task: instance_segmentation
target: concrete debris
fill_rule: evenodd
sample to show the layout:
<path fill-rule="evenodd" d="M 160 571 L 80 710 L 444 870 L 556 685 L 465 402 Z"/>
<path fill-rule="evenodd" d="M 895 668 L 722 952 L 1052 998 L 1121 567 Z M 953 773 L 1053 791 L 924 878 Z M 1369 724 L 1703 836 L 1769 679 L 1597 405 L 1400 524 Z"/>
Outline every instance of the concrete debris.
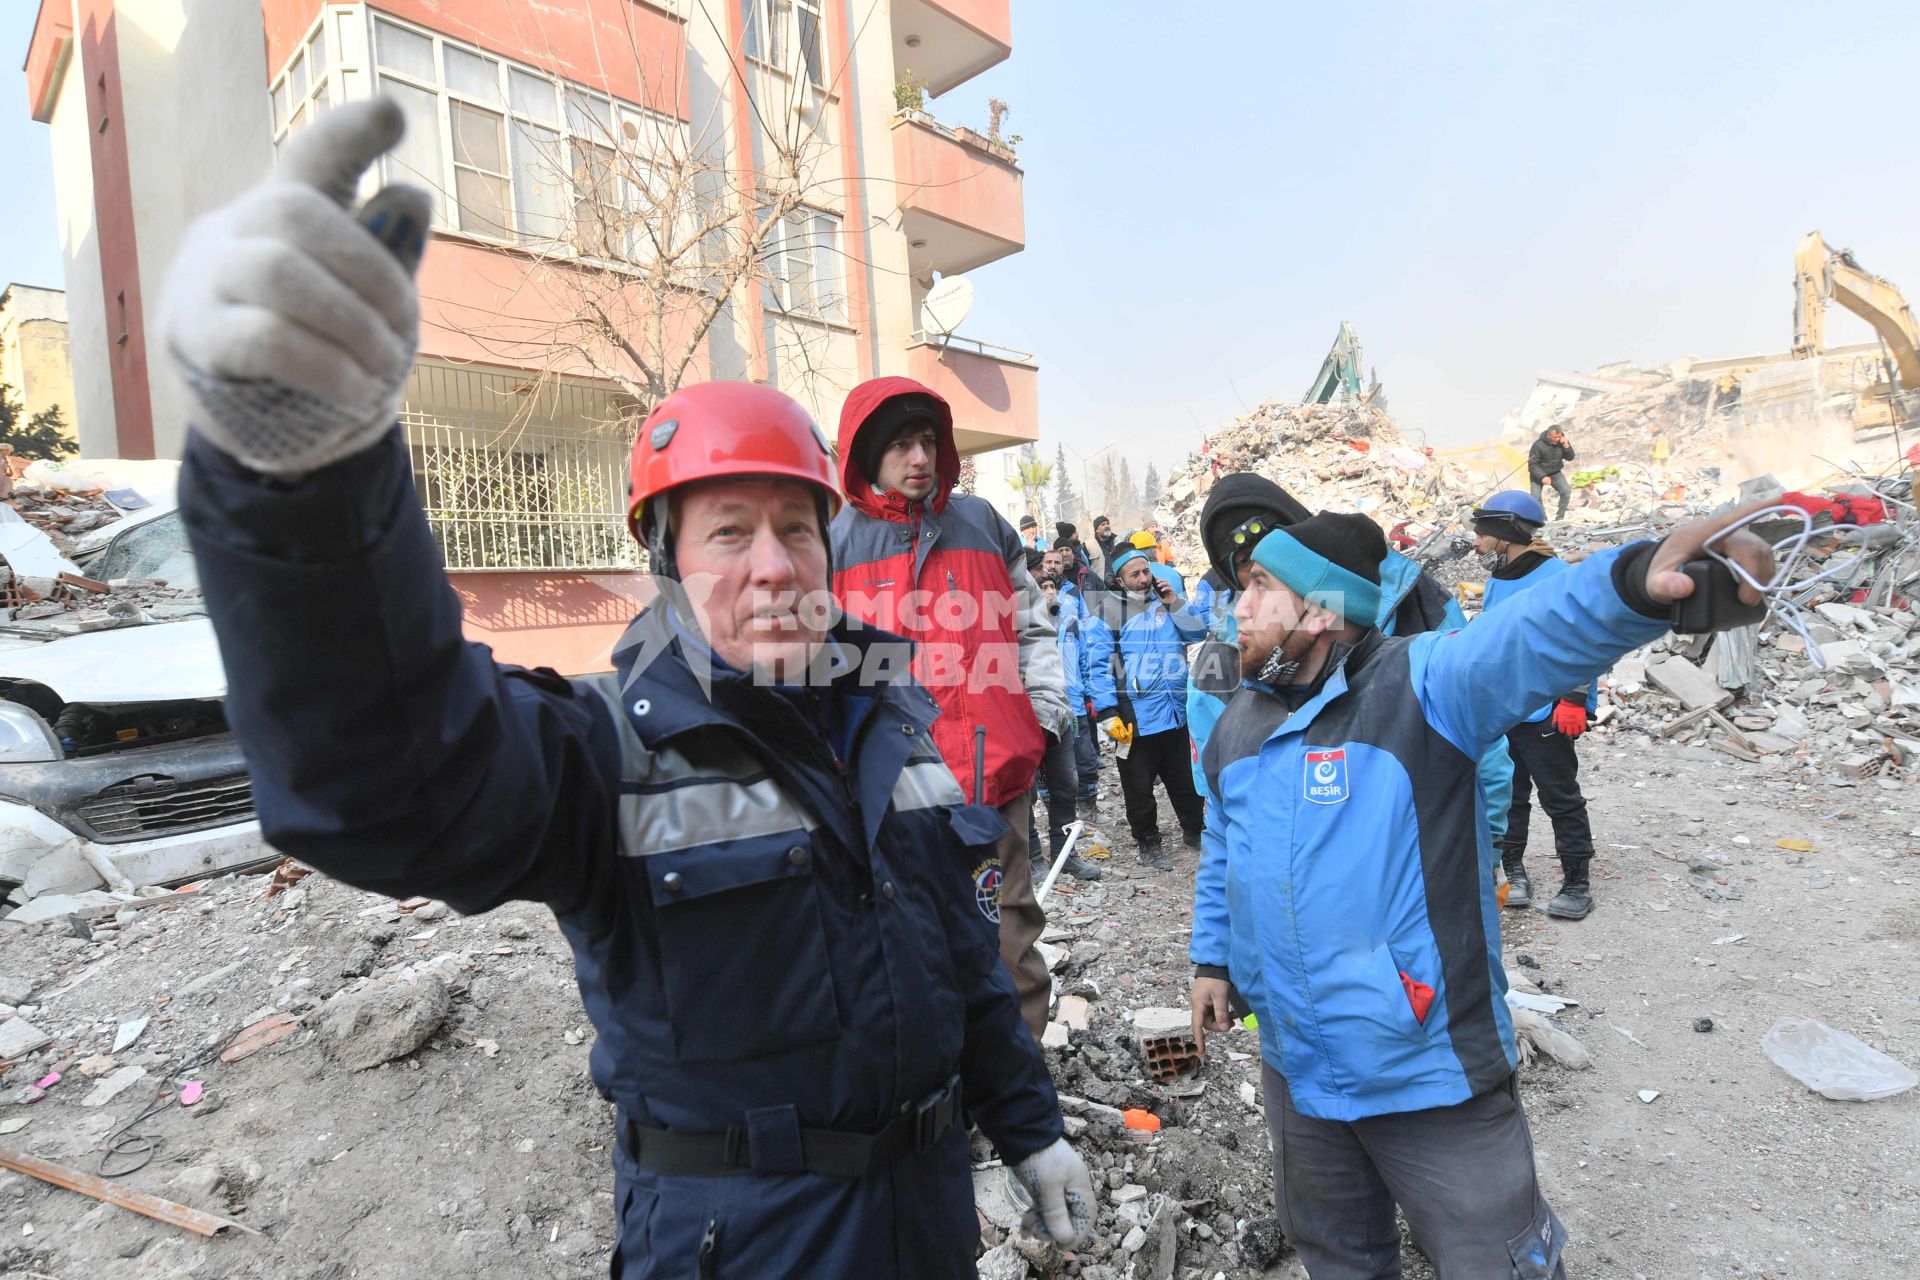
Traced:
<path fill-rule="evenodd" d="M 446 983 L 436 974 L 419 974 L 411 984 L 391 977 L 379 979 L 355 992 L 338 994 L 323 1007 L 315 1022 L 315 1030 L 333 1058 L 350 1071 L 366 1070 L 418 1051 L 437 1032 L 451 1012 L 452 999 Z"/>
<path fill-rule="evenodd" d="M 106 1105 L 144 1078 L 147 1073 L 144 1067 L 136 1065 L 125 1065 L 102 1077 L 89 1093 L 81 1101 L 81 1105 L 87 1107 L 100 1107 Z"/>
<path fill-rule="evenodd" d="M 27 1003 L 31 997 L 34 989 L 34 981 L 30 978 L 19 975 L 0 975 L 0 1004 L 15 1006 Z"/>
<path fill-rule="evenodd" d="M 26 1057 L 52 1042 L 52 1036 L 23 1018 L 16 1016 L 0 1024 L 0 1061 L 9 1061 Z"/>

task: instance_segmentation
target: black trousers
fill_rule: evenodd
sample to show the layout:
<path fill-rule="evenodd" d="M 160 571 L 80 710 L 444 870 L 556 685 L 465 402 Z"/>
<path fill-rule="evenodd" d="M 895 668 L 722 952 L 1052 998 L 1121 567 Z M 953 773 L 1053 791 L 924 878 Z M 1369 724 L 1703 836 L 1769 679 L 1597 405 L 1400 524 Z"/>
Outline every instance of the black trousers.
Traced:
<path fill-rule="evenodd" d="M 1512 798 L 1506 833 L 1498 843 L 1506 865 L 1519 865 L 1527 846 L 1532 792 L 1537 787 L 1540 801 L 1552 824 L 1555 848 L 1564 866 L 1569 859 L 1589 859 L 1593 853 L 1593 841 L 1586 805 L 1578 781 L 1578 761 L 1574 741 L 1552 727 L 1550 719 L 1522 724 L 1509 731 L 1507 737 L 1513 772 Z"/>
<path fill-rule="evenodd" d="M 1062 742 L 1054 742 L 1049 738 L 1049 744 L 1043 757 L 1037 780 L 1045 790 L 1050 832 L 1049 849 L 1056 858 L 1064 846 L 1066 829 L 1077 819 L 1077 764 L 1075 743 L 1072 739 Z M 1030 852 L 1037 857 L 1040 847 L 1036 822 L 1030 817 Z"/>
<path fill-rule="evenodd" d="M 1182 726 L 1134 738 L 1126 758 L 1117 761 L 1127 820 L 1136 843 L 1147 847 L 1161 844 L 1154 787 L 1156 779 L 1163 785 L 1184 834 L 1197 836 L 1203 828 L 1203 805 L 1195 790 L 1191 771 L 1190 740 L 1186 728 Z"/>
<path fill-rule="evenodd" d="M 1099 756 L 1097 734 L 1091 714 L 1080 714 L 1076 719 L 1074 746 L 1079 785 L 1083 795 L 1091 795 L 1097 786 L 1099 767 Z"/>

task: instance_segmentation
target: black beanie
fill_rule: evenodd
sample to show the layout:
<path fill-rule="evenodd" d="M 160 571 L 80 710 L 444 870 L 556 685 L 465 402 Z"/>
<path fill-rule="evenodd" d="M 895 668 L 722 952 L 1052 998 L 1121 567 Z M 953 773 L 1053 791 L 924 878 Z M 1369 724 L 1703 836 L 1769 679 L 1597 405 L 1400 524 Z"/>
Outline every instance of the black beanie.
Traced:
<path fill-rule="evenodd" d="M 1034 529 L 1038 527 L 1036 520 L 1031 514 L 1021 516 L 1018 525 L 1019 529 L 1023 530 L 1030 529 Z"/>
<path fill-rule="evenodd" d="M 1076 526 L 1070 522 L 1060 521 L 1055 524 L 1056 537 L 1057 541 L 1074 541 L 1077 536 Z"/>
<path fill-rule="evenodd" d="M 1032 548 L 1023 548 L 1026 567 L 1029 573 L 1037 578 L 1041 571 L 1045 560 L 1045 553 Z"/>
<path fill-rule="evenodd" d="M 855 435 L 852 447 L 853 460 L 870 485 L 878 483 L 878 470 L 883 456 L 894 440 L 907 429 L 928 426 L 938 427 L 940 421 L 937 404 L 931 396 L 910 393 L 889 398 L 876 407 L 864 420 Z"/>
<path fill-rule="evenodd" d="M 1227 539 L 1234 529 L 1255 516 L 1265 515 L 1283 526 L 1297 524 L 1309 518 L 1312 512 L 1276 483 L 1255 473 L 1237 472 L 1221 478 L 1212 486 L 1201 514 L 1200 535 L 1212 569 L 1231 585 L 1238 582 L 1231 562 L 1235 548 Z"/>
<path fill-rule="evenodd" d="M 1096 529 L 1103 524 L 1111 526 L 1111 522 L 1106 515 L 1101 515 L 1096 517 L 1094 524 Z"/>

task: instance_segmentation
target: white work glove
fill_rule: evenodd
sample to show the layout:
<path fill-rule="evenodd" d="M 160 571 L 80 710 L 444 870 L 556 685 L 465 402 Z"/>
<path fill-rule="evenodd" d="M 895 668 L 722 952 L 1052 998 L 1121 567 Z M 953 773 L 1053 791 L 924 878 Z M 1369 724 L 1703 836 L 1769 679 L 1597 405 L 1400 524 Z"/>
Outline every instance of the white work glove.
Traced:
<path fill-rule="evenodd" d="M 413 278 L 432 217 L 432 197 L 423 189 L 396 185 L 381 190 L 356 211 L 352 207 L 361 173 L 400 140 L 406 125 L 401 109 L 389 99 L 376 99 L 340 106 L 288 141 L 275 173 L 191 226 L 167 280 L 164 324 L 168 349 L 198 405 L 197 429 L 214 445 L 256 471 L 289 477 L 304 474 L 372 446 L 391 429 L 418 344 L 419 302 Z"/>
<path fill-rule="evenodd" d="M 1023 1228 L 1030 1234 L 1047 1237 L 1063 1249 L 1074 1249 L 1087 1242 L 1093 1227 L 1097 1208 L 1089 1170 L 1077 1152 L 1063 1138 L 1015 1165 L 1013 1170 L 1033 1201 L 1023 1217 Z"/>

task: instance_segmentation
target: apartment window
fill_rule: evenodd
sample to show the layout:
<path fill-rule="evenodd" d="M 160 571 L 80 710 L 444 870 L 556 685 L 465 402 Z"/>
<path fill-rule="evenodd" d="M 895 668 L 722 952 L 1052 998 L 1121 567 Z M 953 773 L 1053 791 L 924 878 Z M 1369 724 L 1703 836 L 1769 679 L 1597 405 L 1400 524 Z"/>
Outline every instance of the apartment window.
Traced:
<path fill-rule="evenodd" d="M 642 153 L 667 141 L 660 130 L 682 128 L 642 110 L 441 37 L 376 16 L 374 46 L 381 90 L 395 97 L 409 118 L 407 141 L 387 158 L 387 177 L 424 183 L 449 195 L 440 217 L 461 232 L 613 260 L 645 261 L 650 254 L 651 170 Z"/>
<path fill-rule="evenodd" d="M 846 318 L 840 246 L 841 221 L 837 215 L 804 207 L 791 212 L 770 235 L 766 248 L 770 291 L 774 305 L 787 312 L 839 322 Z"/>
<path fill-rule="evenodd" d="M 789 74 L 803 70 L 809 82 L 818 88 L 824 86 L 824 14 L 822 0 L 741 0 L 743 27 L 743 52 Z M 797 66 L 793 55 L 798 50 Z"/>
<path fill-rule="evenodd" d="M 569 379 L 540 382 L 532 376 L 422 363 L 414 369 L 404 392 L 400 416 L 422 505 L 447 567 L 452 570 L 601 570 L 635 568 L 639 550 L 625 527 L 627 464 L 637 405 L 613 389 Z"/>
<path fill-rule="evenodd" d="M 317 25 L 304 44 L 296 51 L 270 89 L 273 107 L 273 133 L 276 149 L 289 137 L 325 112 L 331 104 L 332 60 L 326 24 Z"/>
<path fill-rule="evenodd" d="M 806 69 L 808 81 L 816 87 L 824 87 L 823 68 L 823 29 L 821 0 L 796 0 L 795 10 L 799 48 Z"/>

